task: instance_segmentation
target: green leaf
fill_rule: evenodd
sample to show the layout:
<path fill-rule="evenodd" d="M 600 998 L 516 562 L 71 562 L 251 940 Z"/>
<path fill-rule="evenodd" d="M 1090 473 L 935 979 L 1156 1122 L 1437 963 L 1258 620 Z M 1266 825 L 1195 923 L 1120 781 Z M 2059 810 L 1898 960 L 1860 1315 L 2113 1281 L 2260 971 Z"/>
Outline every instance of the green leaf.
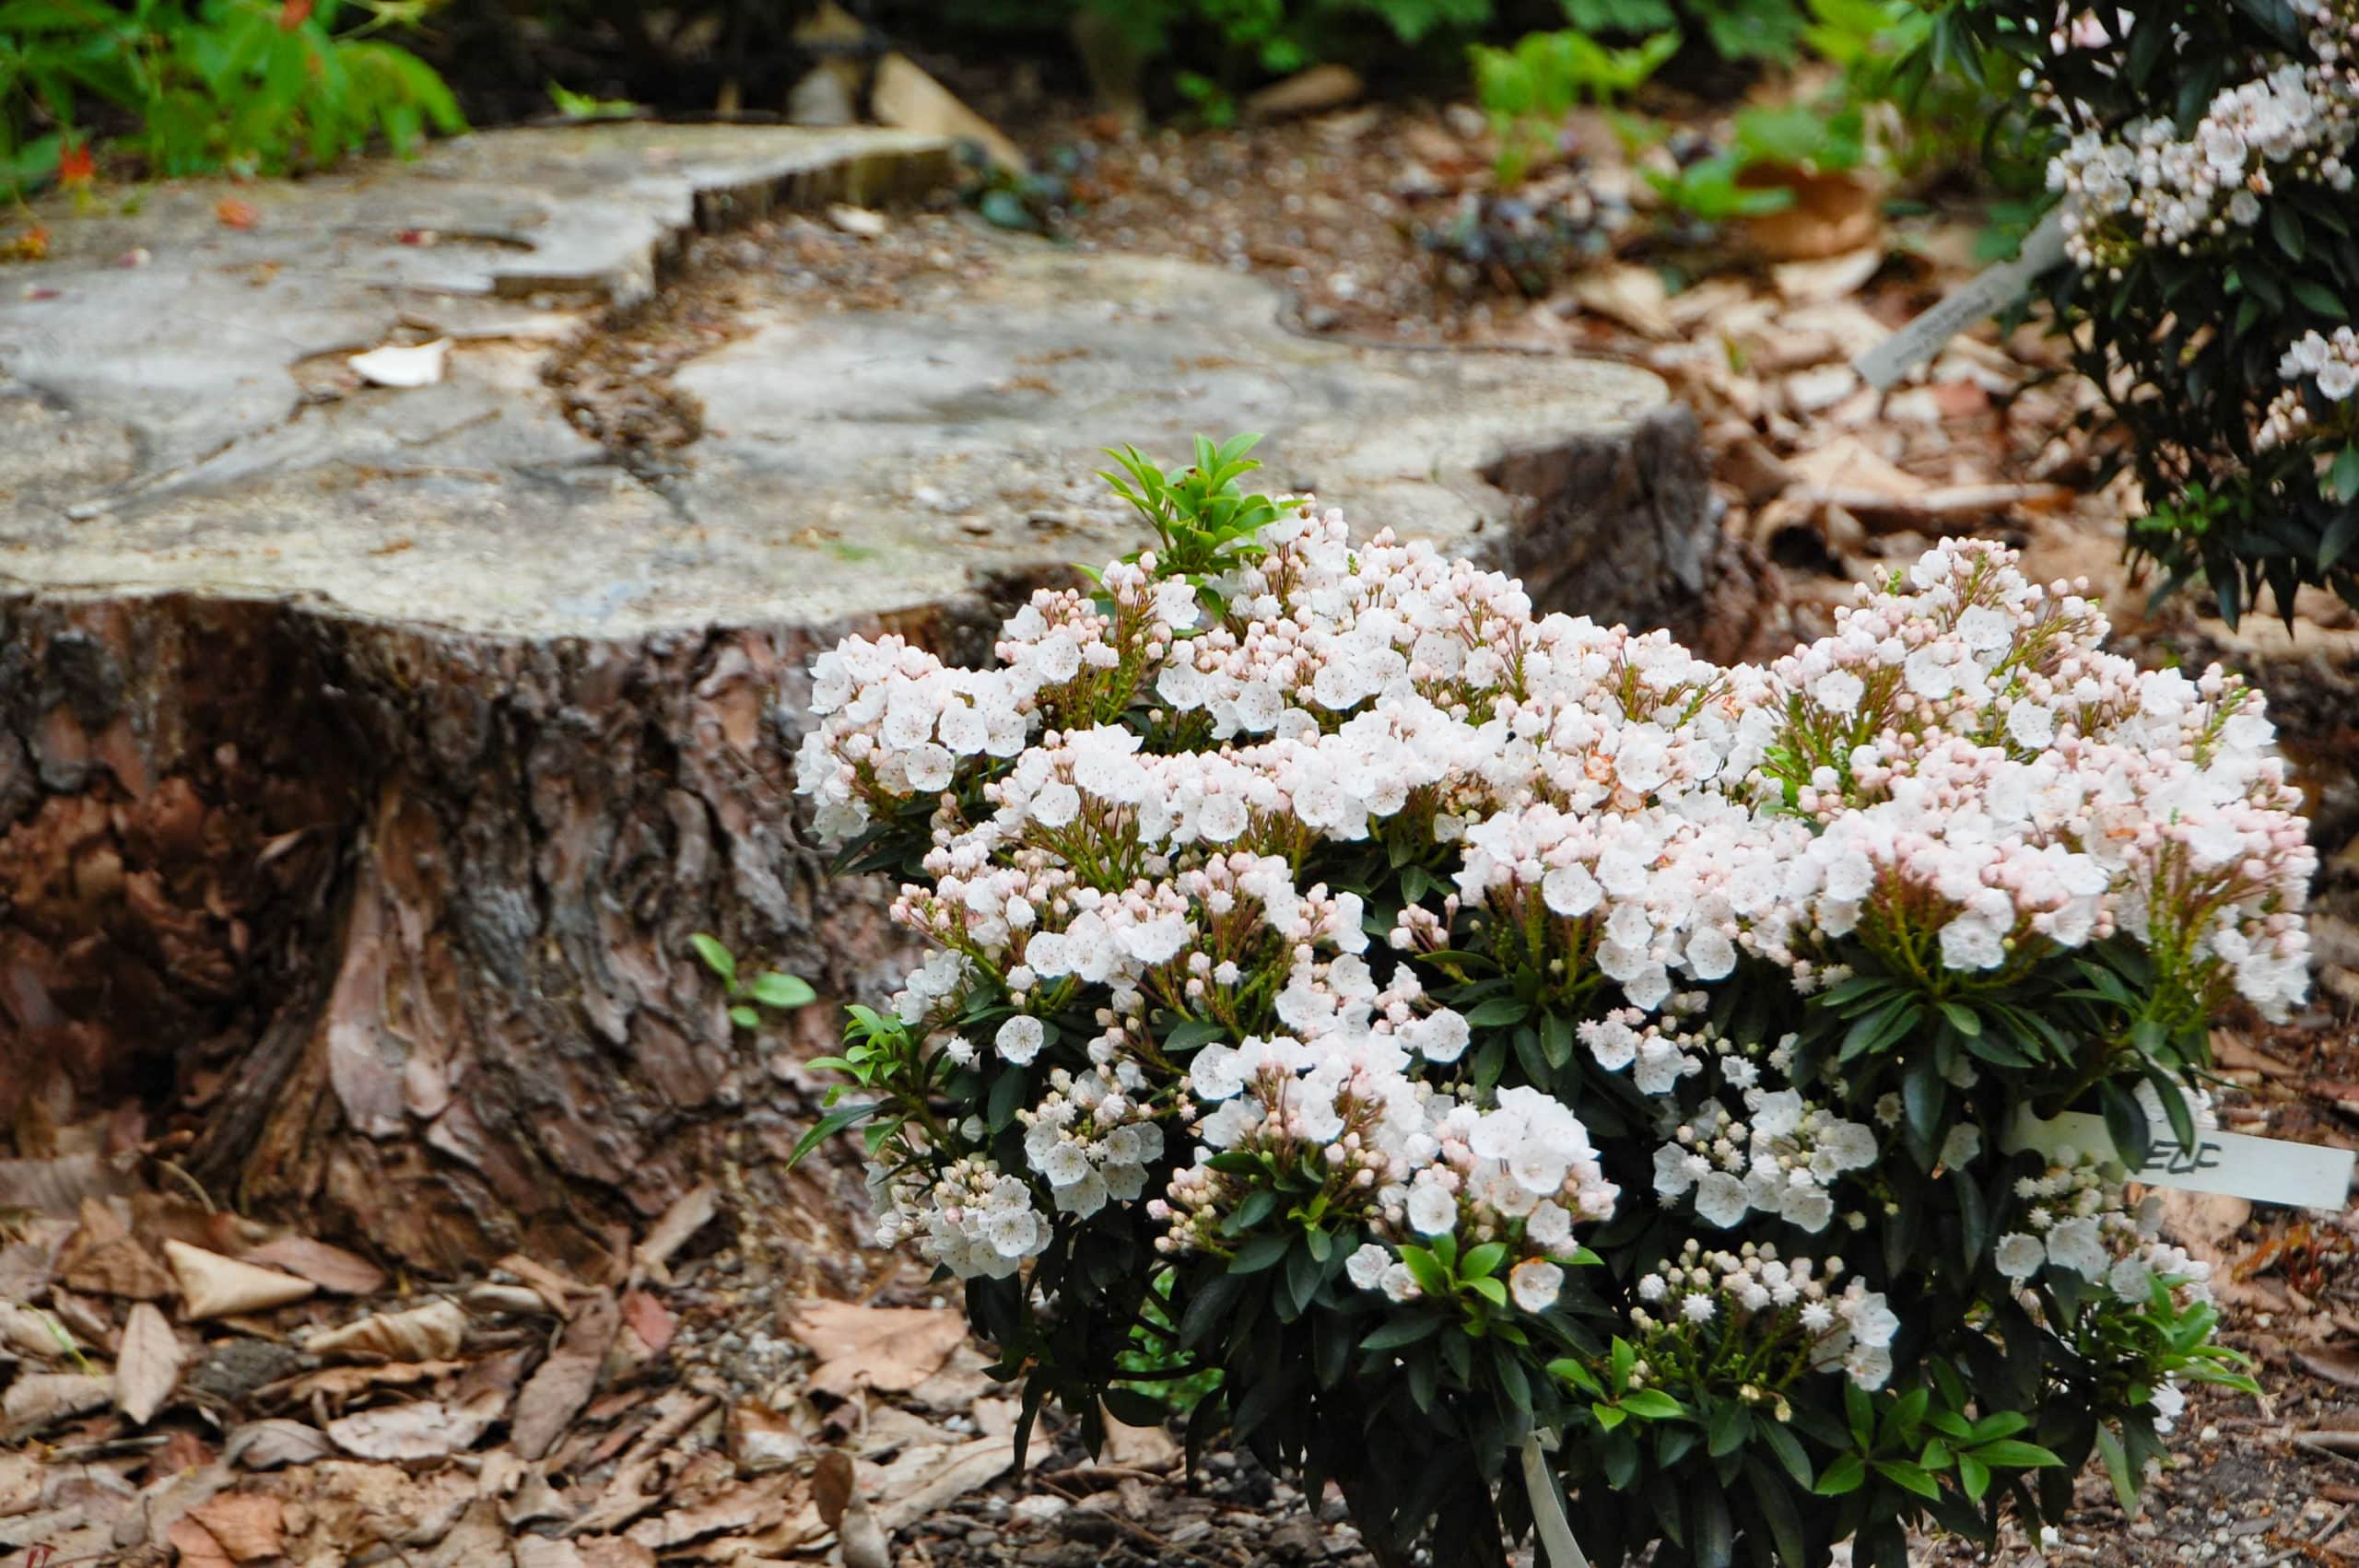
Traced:
<path fill-rule="evenodd" d="M 816 1000 L 816 989 L 802 978 L 776 972 L 766 972 L 755 981 L 749 993 L 755 1001 L 775 1010 L 789 1010 L 803 1007 Z"/>
<path fill-rule="evenodd" d="M 2029 1469 L 2060 1466 L 2064 1461 L 2047 1447 L 2018 1440 L 2002 1439 L 1978 1445 L 1967 1452 L 1981 1463 L 1995 1468 Z"/>
<path fill-rule="evenodd" d="M 1461 1278 L 1471 1280 L 1488 1276 L 1495 1272 L 1507 1255 L 1508 1249 L 1504 1243 L 1493 1242 L 1480 1245 L 1468 1250 L 1458 1268 Z"/>
<path fill-rule="evenodd" d="M 869 1117 L 883 1108 L 881 1103 L 871 1103 L 840 1105 L 826 1114 L 798 1140 L 788 1158 L 785 1168 L 790 1169 L 827 1138 Z"/>
<path fill-rule="evenodd" d="M 2349 320 L 2348 307 L 2342 298 L 2326 286 L 2310 279 L 2300 279 L 2291 285 L 2294 297 L 2313 312 L 2337 322 Z"/>
<path fill-rule="evenodd" d="M 1292 1238 L 1285 1235 L 1263 1235 L 1250 1238 L 1240 1246 L 1229 1263 L 1227 1272 L 1237 1275 L 1249 1274 L 1264 1270 L 1274 1266 L 1285 1258 L 1292 1244 Z"/>
<path fill-rule="evenodd" d="M 2288 202 L 2271 202 L 2267 208 L 2271 230 L 2281 251 L 2297 264 L 2306 256 L 2306 248 L 2300 217 Z M 2154 33 L 2159 29 L 2146 29 Z"/>
<path fill-rule="evenodd" d="M 1514 1024 L 1522 1021 L 1530 1011 L 1526 1004 L 1513 997 L 1496 997 L 1483 1002 L 1465 1014 L 1466 1021 L 1471 1027 L 1479 1028 L 1501 1027 Z"/>
<path fill-rule="evenodd" d="M 735 1027 L 750 1029 L 757 1027 L 761 1022 L 759 1014 L 755 1009 L 742 1005 L 730 1008 L 727 1015 Z"/>
<path fill-rule="evenodd" d="M 1813 1477 L 1806 1452 L 1800 1442 L 1783 1423 L 1771 1419 L 1755 1422 L 1755 1429 L 1779 1464 L 1799 1486 L 1806 1490 L 1813 1486 Z"/>
<path fill-rule="evenodd" d="M 1845 1453 L 1830 1463 L 1813 1489 L 1813 1494 L 1829 1497 L 1843 1495 L 1858 1489 L 1866 1479 L 1865 1464 L 1856 1453 Z"/>
<path fill-rule="evenodd" d="M 1955 1458 L 1961 1485 L 1970 1502 L 1979 1504 L 1988 1491 L 1991 1479 L 1989 1469 L 1971 1453 L 1959 1453 Z"/>
<path fill-rule="evenodd" d="M 1672 1420 L 1684 1417 L 1687 1413 L 1684 1406 L 1672 1395 L 1656 1389 L 1640 1389 L 1623 1396 L 1619 1401 L 1620 1407 L 1632 1415 L 1649 1420 Z"/>
<path fill-rule="evenodd" d="M 2342 446 L 2337 455 L 2329 476 L 2328 486 L 2335 499 L 2347 504 L 2359 500 L 2359 443 Z M 2336 519 L 2336 526 L 2330 529 L 2319 551 L 2319 566 L 2321 569 L 2329 568 L 2350 546 L 2353 530 L 2345 523 L 2358 514 L 2347 512 Z"/>
<path fill-rule="evenodd" d="M 1941 1494 L 1939 1485 L 1933 1477 L 1917 1465 L 1904 1461 L 1878 1459 L 1872 1461 L 1872 1468 L 1884 1479 L 1907 1491 L 1929 1499 L 1938 1499 Z"/>
<path fill-rule="evenodd" d="M 692 948 L 710 970 L 734 987 L 736 974 L 735 960 L 730 951 L 715 938 L 704 933 L 694 933 L 689 939 Z"/>
<path fill-rule="evenodd" d="M 1398 1349 L 1429 1338 L 1442 1328 L 1446 1320 L 1440 1315 L 1428 1313 L 1415 1317 L 1396 1318 L 1378 1328 L 1361 1341 L 1362 1350 L 1376 1352 Z"/>
<path fill-rule="evenodd" d="M 2102 1457 L 2118 1500 L 2125 1511 L 2134 1515 L 2138 1506 L 2139 1487 L 2137 1475 L 2130 1465 L 2119 1438 L 2110 1427 L 2100 1424 L 2095 1431 L 2095 1445 Z"/>

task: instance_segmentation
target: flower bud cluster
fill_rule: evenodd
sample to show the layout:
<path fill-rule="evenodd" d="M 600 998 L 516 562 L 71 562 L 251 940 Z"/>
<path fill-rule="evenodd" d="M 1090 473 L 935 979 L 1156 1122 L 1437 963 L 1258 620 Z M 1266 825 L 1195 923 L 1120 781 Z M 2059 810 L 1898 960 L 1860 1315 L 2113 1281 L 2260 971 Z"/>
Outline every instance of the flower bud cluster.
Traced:
<path fill-rule="evenodd" d="M 1785 1259 L 1775 1246 L 1746 1243 L 1737 1250 L 1706 1250 L 1691 1236 L 1667 1266 L 1639 1277 L 1632 1316 L 1647 1361 L 1661 1369 L 1709 1364 L 1750 1392 L 1749 1402 L 1771 1405 L 1778 1420 L 1786 1419 L 1782 1393 L 1802 1369 L 1841 1370 L 1861 1389 L 1881 1388 L 1893 1371 L 1889 1345 L 1900 1324 L 1883 1296 L 1855 1279 L 1838 1294 L 1834 1288 L 1847 1270 L 1841 1258 Z"/>

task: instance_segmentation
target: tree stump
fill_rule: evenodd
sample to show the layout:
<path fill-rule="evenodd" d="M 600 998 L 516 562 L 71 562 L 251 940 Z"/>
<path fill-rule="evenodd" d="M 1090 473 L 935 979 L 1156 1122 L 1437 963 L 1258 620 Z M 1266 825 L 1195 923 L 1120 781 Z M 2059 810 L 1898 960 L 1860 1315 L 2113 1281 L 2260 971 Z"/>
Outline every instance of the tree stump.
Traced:
<path fill-rule="evenodd" d="M 1288 336 L 1261 285 L 1183 264 L 1011 249 L 992 280 L 898 310 L 768 317 L 675 376 L 706 427 L 679 473 L 652 484 L 573 430 L 541 375 L 569 338 L 606 330 L 703 208 L 851 188 L 939 150 L 734 130 L 629 127 L 568 144 L 618 241 L 554 258 L 535 237 L 596 232 L 556 194 L 536 226 L 521 191 L 561 185 L 536 132 L 487 136 L 407 169 L 246 194 L 264 215 L 251 232 L 205 226 L 204 187 L 163 192 L 138 219 L 96 218 L 41 280 L 56 297 L 0 306 L 0 1117 L 19 1153 L 40 1153 L 48 1129 L 135 1096 L 160 1149 L 217 1194 L 433 1273 L 479 1265 L 514 1248 L 595 1270 L 697 1181 L 731 1183 L 818 1267 L 842 1267 L 857 1189 L 845 1161 L 777 1174 L 816 1102 L 798 1060 L 834 1035 L 834 1007 L 806 1008 L 781 1040 L 734 1030 L 687 939 L 703 930 L 839 998 L 881 993 L 907 964 L 873 882 L 833 882 L 798 828 L 791 773 L 812 656 L 848 632 L 890 629 L 970 661 L 1027 587 L 1138 542 L 1089 472 L 1115 441 L 1177 457 L 1191 431 L 1266 430 L 1271 481 L 1523 573 L 1548 604 L 1676 628 L 1724 650 L 1744 637 L 1761 583 L 1712 519 L 1693 422 L 1644 371 L 1554 357 L 1372 350 Z M 358 387 L 340 361 L 405 323 L 454 340 L 446 379 L 417 390 Z M 411 255 L 403 237 L 487 207 L 459 261 Z M 160 304 L 182 286 L 202 295 L 211 333 Z M 381 285 L 420 265 L 449 293 Z M 149 246 L 149 268 L 107 267 L 126 242 Z M 365 194 L 370 239 L 346 227 Z"/>

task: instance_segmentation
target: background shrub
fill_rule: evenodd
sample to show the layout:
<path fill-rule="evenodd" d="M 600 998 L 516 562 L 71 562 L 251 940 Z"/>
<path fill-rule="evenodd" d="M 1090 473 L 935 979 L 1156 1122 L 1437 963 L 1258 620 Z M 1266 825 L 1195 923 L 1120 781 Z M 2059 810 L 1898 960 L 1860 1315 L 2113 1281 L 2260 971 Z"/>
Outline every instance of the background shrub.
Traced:
<path fill-rule="evenodd" d="M 2297 587 L 2321 584 L 2359 603 L 2359 426 L 2354 425 L 2348 324 L 2359 295 L 2359 239 L 2349 158 L 2359 102 L 2352 53 L 2359 11 L 2343 0 L 2136 1 L 2097 8 L 2060 28 L 2056 7 L 2028 0 L 1954 0 L 1941 8 L 1927 57 L 1970 79 L 2028 96 L 2024 150 L 2048 162 L 2049 189 L 2066 212 L 2075 263 L 2054 273 L 2045 292 L 2052 321 L 2124 429 L 2148 510 L 2134 525 L 2130 544 L 2167 568 L 2170 583 L 2207 579 L 2230 621 L 2268 591 L 2286 614 Z"/>
<path fill-rule="evenodd" d="M 425 0 L 0 0 L 0 190 L 18 191 L 88 169 L 82 158 L 93 135 L 108 134 L 115 149 L 135 155 L 150 173 L 173 177 L 218 170 L 267 174 L 324 165 L 381 137 L 397 152 L 414 147 L 428 129 L 452 133 L 464 125 L 455 100 L 434 70 L 383 35 L 420 18 Z"/>

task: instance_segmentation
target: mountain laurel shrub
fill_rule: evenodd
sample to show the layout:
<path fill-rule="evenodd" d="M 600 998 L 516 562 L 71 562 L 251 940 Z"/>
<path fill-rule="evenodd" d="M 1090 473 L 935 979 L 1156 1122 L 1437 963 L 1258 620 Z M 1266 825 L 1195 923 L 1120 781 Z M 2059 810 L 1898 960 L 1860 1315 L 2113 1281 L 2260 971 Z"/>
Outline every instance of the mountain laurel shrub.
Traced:
<path fill-rule="evenodd" d="M 2283 614 L 2301 585 L 2324 585 L 2359 604 L 2359 345 L 2351 325 L 2359 299 L 2359 201 L 2354 201 L 2352 143 L 2359 135 L 2359 5 L 2350 0 L 2129 0 L 2076 14 L 2034 0 L 1948 0 L 1931 47 L 1941 62 L 1993 83 L 2012 76 L 2031 99 L 2030 132 L 2063 214 L 2071 264 L 2052 274 L 2047 298 L 2082 370 L 2100 387 L 2130 436 L 2148 509 L 2131 540 L 2178 580 L 2207 578 L 2231 621 L 2268 591 Z"/>
<path fill-rule="evenodd" d="M 1337 513 L 1245 493 L 1244 438 L 1171 474 L 1126 451 L 1113 481 L 1154 527 L 1155 544 L 1071 588 L 1040 591 L 1004 626 L 991 669 L 952 668 L 898 637 L 851 638 L 814 662 L 798 787 L 849 866 L 898 878 L 893 917 L 931 949 L 897 993 L 851 1011 L 839 1098 L 803 1142 L 863 1125 L 880 1235 L 965 1281 L 968 1312 L 1023 1387 L 1024 1432 L 1051 1397 L 1097 1442 L 1106 1418 L 1159 1420 L 1163 1387 L 1213 1385 L 1188 1420 L 1191 1448 L 1224 1432 L 1273 1466 L 1339 1483 L 1379 1561 L 1496 1564 L 1531 1521 L 1518 1451 L 1544 1430 L 1583 1544 L 1601 1562 L 1824 1564 L 1839 1540 L 1894 1568 L 1912 1524 L 1988 1537 L 2004 1508 L 2058 1520 L 2093 1452 L 2131 1498 L 2195 1381 L 2247 1384 L 2213 1335 L 2203 1267 L 2155 1237 L 2154 1205 L 2130 1205 L 2111 1151 L 2010 1153 L 2019 1112 L 2099 1111 L 2120 1150 L 2194 1140 L 2210 1019 L 2238 1000 L 2280 1016 L 2306 986 L 2311 852 L 2259 694 L 2222 671 L 2146 673 L 2102 649 L 2106 622 L 2072 585 L 2035 586 L 1997 544 L 1954 541 L 1868 591 L 1830 636 L 1766 666 L 1717 667 L 1669 639 L 1537 611 L 1516 581 L 1384 533 L 1356 544 Z"/>

